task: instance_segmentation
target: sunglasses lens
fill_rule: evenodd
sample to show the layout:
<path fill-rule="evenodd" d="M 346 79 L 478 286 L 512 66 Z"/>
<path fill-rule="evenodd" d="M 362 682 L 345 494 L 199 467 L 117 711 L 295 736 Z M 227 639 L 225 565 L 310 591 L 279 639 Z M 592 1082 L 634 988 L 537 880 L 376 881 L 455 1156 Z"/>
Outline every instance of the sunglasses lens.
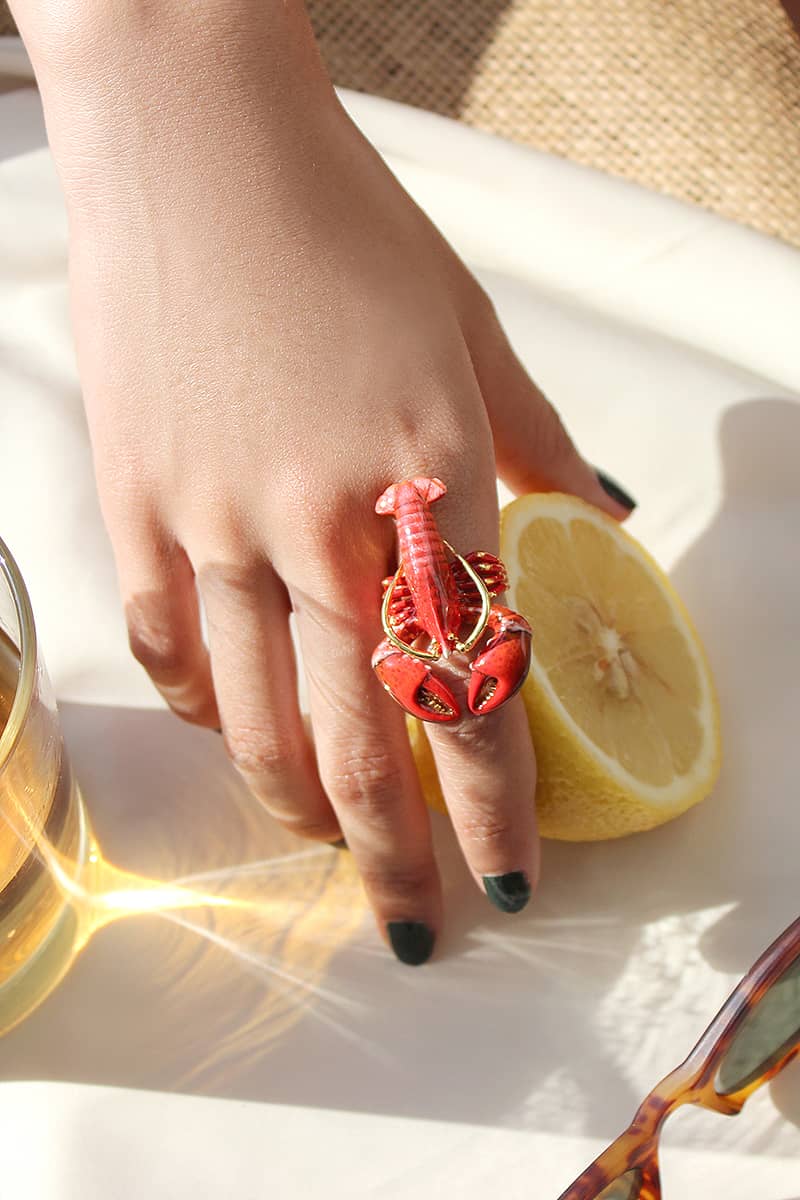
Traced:
<path fill-rule="evenodd" d="M 723 1095 L 738 1091 L 764 1074 L 778 1061 L 800 1034 L 800 957 L 776 981 L 754 1009 L 746 1017 L 719 1066 L 715 1085 L 717 1093 Z"/>
<path fill-rule="evenodd" d="M 626 1172 L 596 1195 L 592 1200 L 638 1200 L 641 1181 L 641 1172 L 637 1169 Z"/>

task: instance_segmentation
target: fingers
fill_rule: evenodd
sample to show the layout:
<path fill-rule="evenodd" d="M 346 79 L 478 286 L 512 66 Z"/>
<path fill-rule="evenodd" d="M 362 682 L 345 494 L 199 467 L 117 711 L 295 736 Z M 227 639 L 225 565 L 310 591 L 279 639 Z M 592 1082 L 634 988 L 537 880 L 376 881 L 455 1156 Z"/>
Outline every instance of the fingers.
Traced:
<path fill-rule="evenodd" d="M 206 611 L 214 682 L 226 746 L 233 763 L 272 816 L 295 834 L 328 842 L 340 840 L 342 831 L 318 776 L 313 747 L 306 731 L 298 703 L 296 667 L 289 626 L 290 604 L 286 590 L 268 563 L 233 569 L 210 565 L 199 569 L 198 578 Z"/>
<path fill-rule="evenodd" d="M 198 600 L 192 566 L 181 547 L 155 532 L 127 549 L 118 566 L 131 650 L 173 711 L 190 722 L 217 729 L 219 722 L 208 653 L 202 638 Z"/>
<path fill-rule="evenodd" d="M 477 717 L 468 713 L 457 722 L 425 725 L 443 792 L 464 856 L 476 882 L 502 912 L 519 912 L 529 901 L 539 876 L 539 850 L 534 801 L 536 778 L 535 757 L 522 700 L 517 696 L 497 710 Z M 497 551 L 498 523 L 494 475 L 489 469 L 483 475 L 473 470 L 469 475 L 469 487 L 457 486 L 433 509 L 443 536 L 462 554 L 474 550 Z M 465 679 L 460 688 L 465 693 L 467 684 Z"/>
<path fill-rule="evenodd" d="M 535 805 L 536 764 L 524 707 L 518 696 L 494 712 L 478 717 L 467 717 L 457 724 L 425 725 L 449 813 L 466 861 L 475 879 L 495 906 L 505 913 L 516 913 L 526 906 L 538 882 L 540 864 Z"/>
<path fill-rule="evenodd" d="M 352 529 L 344 545 L 359 547 L 358 561 L 331 567 L 321 552 L 298 573 L 314 580 L 318 599 L 293 585 L 291 596 L 265 557 L 235 569 L 194 558 L 207 621 L 213 683 L 200 633 L 198 607 L 189 559 L 181 550 L 155 556 L 147 571 L 137 564 L 137 653 L 181 714 L 221 721 L 229 754 L 253 791 L 284 826 L 300 834 L 333 843 L 343 834 L 353 854 L 384 937 L 404 963 L 420 964 L 430 956 L 442 924 L 442 897 L 428 817 L 406 735 L 403 712 L 385 694 L 369 663 L 381 635 L 379 612 L 380 581 L 387 571 L 386 552 L 370 554 Z M 529 898 L 538 878 L 538 848 L 533 807 L 535 765 L 523 709 L 517 699 L 497 712 L 430 731 L 433 751 L 455 829 L 472 874 L 489 898 L 504 912 L 518 912 Z M 435 504 L 442 533 L 459 552 L 497 549 L 497 510 L 492 463 L 486 471 L 452 469 L 448 494 Z M 294 604 L 307 679 L 316 750 L 308 739 L 298 704 L 296 669 L 289 630 L 289 612 Z M 142 595 L 150 596 L 149 625 L 144 625 Z M 487 425 L 483 458 L 491 459 Z M 236 562 L 236 555 L 215 556 Z"/>
<path fill-rule="evenodd" d="M 557 412 L 532 381 L 514 352 L 498 322 L 492 316 L 471 339 L 470 346 L 477 378 L 483 394 L 492 427 L 499 476 L 517 493 L 536 491 L 562 491 L 581 497 L 619 520 L 629 516 L 636 503 L 620 485 L 583 459 L 572 442 Z"/>
<path fill-rule="evenodd" d="M 309 689 L 309 700 L 321 778 L 339 819 L 347 844 L 354 856 L 381 932 L 401 961 L 419 966 L 430 956 L 442 921 L 441 888 L 433 853 L 430 824 L 407 739 L 403 713 L 386 698 L 370 666 L 370 656 L 381 634 L 377 613 L 381 567 L 375 563 L 375 611 L 349 614 L 345 603 L 327 605 L 292 594 Z"/>

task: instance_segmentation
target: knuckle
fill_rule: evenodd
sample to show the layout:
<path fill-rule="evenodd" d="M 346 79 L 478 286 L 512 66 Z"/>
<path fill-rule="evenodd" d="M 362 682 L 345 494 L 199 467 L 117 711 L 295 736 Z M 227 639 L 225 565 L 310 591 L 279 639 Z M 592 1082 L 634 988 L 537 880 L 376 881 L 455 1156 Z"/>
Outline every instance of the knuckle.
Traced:
<path fill-rule="evenodd" d="M 270 577 L 270 564 L 259 554 L 248 547 L 240 546 L 235 548 L 231 546 L 228 564 L 204 562 L 196 571 L 197 583 L 205 600 L 225 604 L 233 598 L 246 604 L 257 604 L 266 580 Z"/>
<path fill-rule="evenodd" d="M 391 862 L 360 865 L 360 874 L 365 887 L 370 894 L 396 898 L 401 897 L 418 898 L 431 890 L 433 871 L 429 863 L 409 864 L 398 864 Z"/>
<path fill-rule="evenodd" d="M 135 659 L 141 664 L 156 683 L 168 686 L 178 682 L 190 672 L 191 660 L 185 644 L 174 632 L 167 630 L 156 631 L 134 623 L 129 626 L 128 635 L 130 649 Z"/>
<path fill-rule="evenodd" d="M 327 560 L 331 554 L 331 549 L 342 543 L 342 530 L 350 528 L 354 514 L 350 512 L 342 497 L 328 494 L 323 501 L 315 496 L 310 496 L 299 512 L 284 503 L 278 505 L 283 527 L 289 531 L 291 543 L 299 555 L 314 562 Z"/>
<path fill-rule="evenodd" d="M 374 574 L 387 555 L 386 529 L 370 504 L 365 504 L 363 490 L 359 495 L 337 494 L 327 495 L 324 503 L 313 497 L 298 510 L 279 506 L 280 528 L 284 531 L 280 545 L 273 546 L 273 558 L 282 577 L 338 611 L 348 608 L 354 587 L 357 591 L 369 581 L 374 585 Z M 381 488 L 375 486 L 376 497 Z"/>
<path fill-rule="evenodd" d="M 478 718 L 466 718 L 452 726 L 444 725 L 437 727 L 436 734 L 442 739 L 446 739 L 445 743 L 449 748 L 451 753 L 455 750 L 462 758 L 466 753 L 472 761 L 493 761 L 497 754 L 500 725 L 508 718 L 502 709 L 497 709 Z"/>
<path fill-rule="evenodd" d="M 401 772 L 388 753 L 380 749 L 347 754 L 336 766 L 328 783 L 329 789 L 337 799 L 353 808 L 381 813 L 401 796 L 403 784 Z"/>
<path fill-rule="evenodd" d="M 296 777 L 299 766 L 297 756 L 287 741 L 278 741 L 267 736 L 263 728 L 250 728 L 239 726 L 232 730 L 227 730 L 225 734 L 225 744 L 230 759 L 237 771 L 246 776 L 256 776 L 276 783 L 287 782 Z"/>
<path fill-rule="evenodd" d="M 484 810 L 467 811 L 459 820 L 459 824 L 462 835 L 471 842 L 490 847 L 505 847 L 513 840 L 513 830 L 510 822 L 501 813 Z"/>

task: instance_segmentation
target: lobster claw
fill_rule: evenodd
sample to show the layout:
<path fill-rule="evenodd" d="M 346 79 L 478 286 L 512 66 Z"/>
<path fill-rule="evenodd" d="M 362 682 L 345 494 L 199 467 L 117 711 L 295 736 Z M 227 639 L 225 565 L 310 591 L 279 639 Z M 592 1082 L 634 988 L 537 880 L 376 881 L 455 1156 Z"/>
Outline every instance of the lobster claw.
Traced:
<path fill-rule="evenodd" d="M 482 653 L 471 663 L 471 673 L 468 694 L 468 707 L 473 714 L 482 715 L 498 708 L 517 692 L 526 678 L 530 665 L 532 632 L 529 624 L 520 614 L 500 605 L 492 605 L 487 626 L 493 634 Z"/>
<path fill-rule="evenodd" d="M 379 643 L 372 657 L 372 666 L 379 680 L 395 701 L 410 714 L 422 720 L 436 722 L 450 722 L 458 719 L 461 715 L 459 706 L 451 690 L 433 674 L 428 663 L 397 650 L 387 638 Z"/>

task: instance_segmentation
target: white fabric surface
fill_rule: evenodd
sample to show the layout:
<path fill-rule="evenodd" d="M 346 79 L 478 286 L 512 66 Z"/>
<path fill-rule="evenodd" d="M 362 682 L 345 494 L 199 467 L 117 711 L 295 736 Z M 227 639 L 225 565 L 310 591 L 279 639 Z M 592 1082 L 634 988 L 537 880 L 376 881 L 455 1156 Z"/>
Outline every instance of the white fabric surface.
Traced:
<path fill-rule="evenodd" d="M 476 1124 L 422 1121 L 407 1117 L 263 1103 L 255 1104 L 171 1095 L 151 1096 L 140 1091 L 30 1083 L 0 1090 L 0 1128 L 15 1132 L 3 1149 L 2 1183 L 8 1195 L 62 1200 L 144 1200 L 148 1197 L 194 1200 L 249 1200 L 348 1197 L 407 1200 L 411 1197 L 483 1197 L 499 1195 L 505 1200 L 545 1200 L 556 1195 L 603 1147 L 601 1141 L 532 1131 L 522 1132 Z M 781 1198 L 794 1200 L 797 1165 L 792 1159 L 667 1147 L 663 1154 L 662 1177 L 665 1198 L 711 1200 Z"/>
<path fill-rule="evenodd" d="M 238 957 L 221 944 L 159 917 L 134 917 L 97 935 L 57 992 L 0 1047 L 0 1191 L 40 1200 L 288 1196 L 552 1197 L 629 1121 L 641 1096 L 686 1053 L 741 972 L 798 912 L 796 738 L 800 668 L 800 585 L 798 573 L 800 378 L 796 313 L 800 310 L 800 256 L 777 243 L 638 189 L 388 103 L 348 96 L 355 118 L 491 290 L 511 338 L 586 453 L 640 499 L 630 528 L 673 574 L 707 645 L 721 697 L 727 754 L 715 796 L 674 824 L 637 838 L 586 847 L 546 843 L 541 891 L 527 913 L 512 920 L 490 910 L 466 876 L 445 821 L 436 822 L 450 920 L 435 964 L 417 972 L 394 966 L 365 915 L 357 934 L 333 946 L 309 1004 L 273 1028 L 257 1007 L 287 958 Z M 243 800 L 217 739 L 173 720 L 128 655 L 110 551 L 97 508 L 68 324 L 64 214 L 33 90 L 0 94 L 0 528 L 28 579 L 45 654 L 61 702 L 65 731 L 95 824 L 111 858 L 131 869 L 181 875 L 286 854 L 287 838 L 236 814 Z M 664 1154 L 665 1197 L 794 1200 L 800 1195 L 800 1067 L 795 1065 L 750 1101 L 736 1122 L 694 1109 L 671 1119 Z M 5 45 L 0 72 L 24 74 L 20 51 Z"/>

